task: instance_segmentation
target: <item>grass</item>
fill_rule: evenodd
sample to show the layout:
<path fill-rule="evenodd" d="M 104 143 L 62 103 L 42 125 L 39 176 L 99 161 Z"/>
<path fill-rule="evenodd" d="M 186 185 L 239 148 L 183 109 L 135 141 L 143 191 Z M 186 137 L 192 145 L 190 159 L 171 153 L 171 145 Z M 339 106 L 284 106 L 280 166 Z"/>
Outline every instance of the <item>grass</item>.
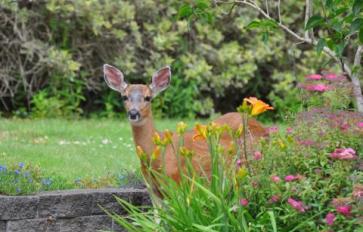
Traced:
<path fill-rule="evenodd" d="M 20 162 L 40 166 L 42 173 L 46 176 L 54 176 L 70 180 L 74 180 L 78 178 L 96 178 L 119 173 L 124 170 L 134 171 L 138 169 L 139 163 L 135 154 L 130 125 L 126 120 L 97 119 L 81 120 L 49 119 L 40 119 L 36 120 L 24 119 L 0 119 L 0 165 L 8 165 Z M 159 130 L 167 129 L 174 130 L 178 120 L 158 120 L 154 123 Z M 187 124 L 193 125 L 191 121 Z"/>

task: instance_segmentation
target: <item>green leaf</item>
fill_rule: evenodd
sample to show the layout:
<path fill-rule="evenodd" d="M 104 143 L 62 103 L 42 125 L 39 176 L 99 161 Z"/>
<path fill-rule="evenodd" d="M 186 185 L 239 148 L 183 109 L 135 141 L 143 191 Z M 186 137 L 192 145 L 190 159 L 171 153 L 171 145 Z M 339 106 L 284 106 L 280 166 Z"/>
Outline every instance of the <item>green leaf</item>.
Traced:
<path fill-rule="evenodd" d="M 253 20 L 253 21 L 249 23 L 246 27 L 246 29 L 250 29 L 261 28 L 261 24 L 262 25 L 260 21 L 258 20 Z"/>
<path fill-rule="evenodd" d="M 358 38 L 359 36 L 359 41 L 362 45 L 363 43 L 363 28 L 360 28 Z"/>
<path fill-rule="evenodd" d="M 323 50 L 326 45 L 327 47 L 327 44 L 324 38 L 320 38 L 316 46 L 316 50 L 319 55 Z"/>
<path fill-rule="evenodd" d="M 324 21 L 324 20 L 321 16 L 317 15 L 313 15 L 315 16 L 310 17 L 307 23 L 306 22 L 305 30 L 308 30 L 313 28 L 317 26 L 322 24 Z"/>
<path fill-rule="evenodd" d="M 340 42 L 342 43 L 336 44 L 334 49 L 337 56 L 340 57 L 342 56 L 344 49 L 346 45 L 344 42 Z"/>
<path fill-rule="evenodd" d="M 362 27 L 360 26 L 363 26 L 363 20 L 362 18 L 358 18 L 354 20 L 351 25 L 350 29 L 350 33 L 355 33 L 353 32 L 360 31 L 358 30 Z"/>
<path fill-rule="evenodd" d="M 200 9 L 203 10 L 207 9 L 209 6 L 209 1 L 205 0 L 199 0 L 197 1 L 196 2 L 196 3 L 195 7 Z"/>
<path fill-rule="evenodd" d="M 179 8 L 178 14 L 178 18 L 188 18 L 193 14 L 193 10 L 191 6 L 187 4 L 184 5 Z"/>
<path fill-rule="evenodd" d="M 266 31 L 262 33 L 262 41 L 266 44 L 267 44 L 269 37 L 269 33 Z"/>
<path fill-rule="evenodd" d="M 273 232 L 277 232 L 277 228 L 275 216 L 273 211 L 268 211 L 268 214 L 270 218 L 271 223 L 273 230 Z"/>
<path fill-rule="evenodd" d="M 263 20 L 261 20 L 261 22 L 262 26 L 266 29 L 274 29 L 278 27 L 278 26 L 275 20 L 267 19 Z"/>
<path fill-rule="evenodd" d="M 355 0 L 353 4 L 352 10 L 354 15 L 358 15 L 361 11 L 363 8 L 363 0 Z"/>
<path fill-rule="evenodd" d="M 332 0 L 326 0 L 325 2 L 325 6 L 328 8 L 332 8 L 334 6 L 333 2 L 335 1 Z"/>

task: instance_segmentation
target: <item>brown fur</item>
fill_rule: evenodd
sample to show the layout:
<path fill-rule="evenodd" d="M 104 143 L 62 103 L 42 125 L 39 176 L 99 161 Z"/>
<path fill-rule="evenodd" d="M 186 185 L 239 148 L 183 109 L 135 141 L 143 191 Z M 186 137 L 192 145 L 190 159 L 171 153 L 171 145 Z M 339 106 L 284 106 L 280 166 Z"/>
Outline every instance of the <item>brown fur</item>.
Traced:
<path fill-rule="evenodd" d="M 138 106 L 141 117 L 140 122 L 132 123 L 131 122 L 134 142 L 136 146 L 140 146 L 147 155 L 147 159 L 150 160 L 155 147 L 152 140 L 155 133 L 157 133 L 163 138 L 163 133 L 157 132 L 154 126 L 150 102 L 141 101 Z M 187 131 L 184 135 L 184 146 L 195 153 L 192 159 L 192 166 L 201 174 L 203 173 L 209 177 L 211 173 L 211 162 L 207 144 L 205 140 L 201 140 L 193 141 L 194 131 Z M 167 175 L 177 182 L 180 182 L 180 173 L 178 169 L 178 160 L 171 145 L 167 145 L 165 153 L 165 161 L 166 165 L 165 170 Z M 213 121 L 215 123 L 219 125 L 227 125 L 233 130 L 237 130 L 240 126 L 242 122 L 242 118 L 240 113 L 233 112 L 223 115 Z M 253 144 L 257 139 L 266 135 L 267 133 L 260 123 L 253 119 L 249 119 L 248 124 L 250 133 L 248 137 Z M 129 96 L 136 91 L 144 96 L 151 96 L 152 92 L 148 86 L 144 85 L 129 85 L 125 90 L 123 94 L 125 96 Z M 158 189 L 158 183 L 150 172 L 145 164 L 141 161 L 141 169 L 145 178 L 151 186 L 154 192 L 160 197 L 162 197 Z M 232 139 L 229 134 L 225 132 L 221 137 L 220 143 L 226 150 L 231 143 Z M 152 162 L 152 169 L 158 171 L 162 170 L 162 155 L 158 159 Z M 175 133 L 173 135 L 173 144 L 174 148 L 178 148 L 179 136 Z M 135 107 L 129 101 L 125 101 L 125 107 L 127 111 Z M 184 170 L 185 166 L 183 158 L 180 161 L 182 170 Z"/>

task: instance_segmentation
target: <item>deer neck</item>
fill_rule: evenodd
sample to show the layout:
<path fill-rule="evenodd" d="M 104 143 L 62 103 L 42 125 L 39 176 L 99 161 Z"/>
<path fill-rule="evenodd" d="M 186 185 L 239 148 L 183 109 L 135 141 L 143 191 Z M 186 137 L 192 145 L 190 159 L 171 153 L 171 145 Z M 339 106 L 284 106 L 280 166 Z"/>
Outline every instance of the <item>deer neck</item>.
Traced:
<path fill-rule="evenodd" d="M 144 119 L 144 122 L 140 125 L 132 125 L 133 138 L 134 140 L 135 146 L 140 146 L 147 155 L 147 157 L 151 155 L 154 149 L 154 145 L 152 139 L 153 136 L 156 131 L 156 130 L 154 126 L 153 118 L 151 112 L 150 113 L 148 117 Z"/>

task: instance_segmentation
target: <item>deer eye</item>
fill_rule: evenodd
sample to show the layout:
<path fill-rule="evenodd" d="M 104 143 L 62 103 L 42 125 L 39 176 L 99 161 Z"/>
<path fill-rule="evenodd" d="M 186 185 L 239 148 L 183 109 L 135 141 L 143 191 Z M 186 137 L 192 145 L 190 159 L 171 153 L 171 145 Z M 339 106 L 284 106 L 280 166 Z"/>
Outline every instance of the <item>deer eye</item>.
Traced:
<path fill-rule="evenodd" d="M 122 97 L 123 101 L 127 101 L 128 99 L 129 98 L 125 95 L 123 96 Z"/>
<path fill-rule="evenodd" d="M 150 102 L 151 101 L 151 97 L 150 96 L 146 96 L 144 99 L 145 101 Z"/>

